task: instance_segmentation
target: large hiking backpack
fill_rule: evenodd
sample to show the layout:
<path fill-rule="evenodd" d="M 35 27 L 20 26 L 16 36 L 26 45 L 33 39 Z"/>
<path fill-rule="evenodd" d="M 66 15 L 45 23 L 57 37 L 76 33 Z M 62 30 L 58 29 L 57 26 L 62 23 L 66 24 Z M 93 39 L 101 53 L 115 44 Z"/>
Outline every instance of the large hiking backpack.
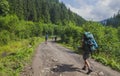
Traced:
<path fill-rule="evenodd" d="M 90 51 L 94 51 L 97 50 L 98 46 L 98 45 L 95 40 L 93 34 L 89 32 L 85 32 L 84 34 L 86 39 L 84 39 L 86 45 L 87 43 L 88 47 L 89 45 Z"/>

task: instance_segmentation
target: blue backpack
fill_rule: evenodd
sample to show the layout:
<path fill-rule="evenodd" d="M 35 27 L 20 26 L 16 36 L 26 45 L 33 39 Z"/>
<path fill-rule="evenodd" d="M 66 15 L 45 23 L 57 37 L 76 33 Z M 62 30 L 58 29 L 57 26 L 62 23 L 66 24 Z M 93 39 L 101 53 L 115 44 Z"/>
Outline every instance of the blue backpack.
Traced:
<path fill-rule="evenodd" d="M 97 50 L 98 46 L 98 45 L 94 38 L 93 34 L 89 32 L 85 32 L 84 34 L 86 39 L 85 40 L 85 44 L 87 44 L 89 46 L 90 50 L 90 51 L 94 51 Z"/>

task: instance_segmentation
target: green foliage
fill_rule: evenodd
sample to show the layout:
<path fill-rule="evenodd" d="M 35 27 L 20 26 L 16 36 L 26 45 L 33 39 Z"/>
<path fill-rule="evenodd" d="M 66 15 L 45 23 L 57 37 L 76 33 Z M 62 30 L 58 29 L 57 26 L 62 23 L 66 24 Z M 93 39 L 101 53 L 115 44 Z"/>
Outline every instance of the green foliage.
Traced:
<path fill-rule="evenodd" d="M 4 16 L 8 14 L 9 9 L 9 5 L 7 0 L 0 0 L 0 15 Z"/>
<path fill-rule="evenodd" d="M 100 56 L 101 57 L 97 57 L 96 60 L 97 61 L 98 61 L 104 64 L 105 65 L 107 65 L 107 60 L 104 58 Z"/>
<path fill-rule="evenodd" d="M 118 30 L 118 38 L 120 42 L 120 25 L 117 30 Z"/>
<path fill-rule="evenodd" d="M 106 20 L 105 26 L 106 25 L 107 26 L 111 26 L 116 28 L 120 26 L 120 9 L 117 14 L 114 14 L 114 16 Z"/>
<path fill-rule="evenodd" d="M 109 28 L 105 30 L 105 36 L 107 41 L 111 41 L 108 43 L 114 42 L 118 42 L 118 38 L 117 31 L 118 33 L 117 29 L 111 27 L 107 27 L 105 28 Z"/>
<path fill-rule="evenodd" d="M 7 55 L 6 56 L 2 56 L 0 58 L 0 76 L 19 76 L 20 74 L 20 73 L 26 64 L 30 64 L 31 57 L 33 56 L 34 50 L 36 46 L 37 45 L 39 45 L 37 44 L 43 41 L 43 39 L 39 38 L 31 38 L 30 40 L 33 40 L 32 42 L 34 42 L 34 45 L 31 45 L 29 44 L 31 41 L 28 40 L 30 39 L 24 40 L 20 40 L 22 41 L 12 43 L 2 47 L 0 47 L 0 52 L 4 52 L 4 48 L 8 47 L 12 47 L 13 48 L 9 48 L 5 49 L 8 50 L 10 49 L 15 51 L 8 51 Z M 2 55 L 2 53 L 0 53 L 0 55 Z M 23 44 L 24 41 L 24 46 Z"/>
<path fill-rule="evenodd" d="M 4 31 L 0 32 L 0 40 L 1 44 L 8 44 L 8 43 L 10 40 L 10 32 L 6 31 L 8 30 L 2 30 Z"/>
<path fill-rule="evenodd" d="M 44 36 L 47 32 L 49 35 L 53 35 L 54 29 L 54 25 L 52 24 L 42 24 L 43 28 L 43 32 L 42 32 Z"/>
<path fill-rule="evenodd" d="M 35 23 L 35 27 L 34 31 L 36 32 L 34 32 L 35 36 L 42 36 L 43 29 L 43 25 L 40 21 L 39 23 Z"/>
<path fill-rule="evenodd" d="M 12 15 L 8 15 L 4 17 L 0 17 L 0 28 L 1 26 L 0 31 L 4 29 L 5 30 L 7 30 L 12 33 L 13 32 L 14 32 L 19 21 L 17 17 L 18 16 Z"/>
<path fill-rule="evenodd" d="M 83 24 L 86 21 L 83 18 L 74 13 L 67 9 L 64 3 L 60 3 L 59 0 L 8 0 L 8 1 L 10 5 L 10 12 L 11 14 L 15 14 L 19 17 L 18 18 L 22 20 L 23 19 L 29 21 L 39 22 L 40 21 L 44 23 L 51 23 L 59 25 L 64 24 L 62 25 L 67 25 L 69 21 L 71 21 L 76 24 L 79 25 Z"/>
<path fill-rule="evenodd" d="M 0 17 L 0 28 L 1 26 L 0 31 L 0 35 L 1 39 L 0 40 L 0 44 L 6 44 L 11 40 L 16 40 L 28 38 L 33 37 L 38 37 L 44 35 L 46 34 L 44 33 L 48 32 L 49 35 L 53 35 L 55 33 L 54 30 L 55 25 L 51 24 L 52 23 L 46 24 L 39 22 L 35 22 L 29 21 L 19 20 L 17 16 L 15 15 L 8 15 L 4 17 Z M 58 29 L 56 32 L 57 34 Z"/>
<path fill-rule="evenodd" d="M 82 34 L 82 31 L 83 29 L 74 25 L 69 25 L 63 28 L 65 29 L 60 32 L 62 32 L 61 37 L 62 41 L 66 41 L 64 42 L 69 43 L 72 42 L 69 40 L 72 40 L 73 43 L 77 43 L 78 44 Z"/>

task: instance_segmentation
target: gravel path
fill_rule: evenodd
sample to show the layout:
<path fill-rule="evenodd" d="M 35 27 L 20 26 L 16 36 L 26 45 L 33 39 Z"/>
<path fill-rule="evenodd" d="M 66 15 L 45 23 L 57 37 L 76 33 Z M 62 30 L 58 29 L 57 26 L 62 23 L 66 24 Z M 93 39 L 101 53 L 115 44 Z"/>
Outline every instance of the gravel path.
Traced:
<path fill-rule="evenodd" d="M 89 75 L 86 74 L 87 71 L 84 71 L 80 69 L 83 67 L 83 63 L 82 56 L 74 53 L 70 50 L 63 47 L 53 42 L 49 41 L 47 44 L 43 43 L 39 45 L 39 46 L 36 50 L 36 52 L 33 58 L 32 64 L 26 67 L 25 68 L 23 72 L 22 70 L 21 76 L 120 76 L 120 73 L 113 70 L 106 66 L 104 66 L 101 64 L 97 62 L 96 62 L 92 59 L 90 59 L 91 63 L 93 66 L 94 72 L 93 72 Z"/>

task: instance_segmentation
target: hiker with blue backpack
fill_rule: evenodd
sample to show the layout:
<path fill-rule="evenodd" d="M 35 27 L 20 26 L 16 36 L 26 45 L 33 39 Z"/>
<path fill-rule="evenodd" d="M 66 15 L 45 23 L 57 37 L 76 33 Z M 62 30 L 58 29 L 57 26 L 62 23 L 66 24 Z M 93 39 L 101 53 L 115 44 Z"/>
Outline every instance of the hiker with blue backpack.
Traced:
<path fill-rule="evenodd" d="M 82 43 L 83 55 L 84 65 L 82 69 L 83 70 L 87 70 L 88 67 L 88 71 L 87 74 L 90 74 L 92 71 L 91 66 L 88 60 L 93 51 L 95 51 L 98 47 L 98 46 L 94 38 L 92 33 L 88 32 L 85 32 L 82 39 Z"/>

